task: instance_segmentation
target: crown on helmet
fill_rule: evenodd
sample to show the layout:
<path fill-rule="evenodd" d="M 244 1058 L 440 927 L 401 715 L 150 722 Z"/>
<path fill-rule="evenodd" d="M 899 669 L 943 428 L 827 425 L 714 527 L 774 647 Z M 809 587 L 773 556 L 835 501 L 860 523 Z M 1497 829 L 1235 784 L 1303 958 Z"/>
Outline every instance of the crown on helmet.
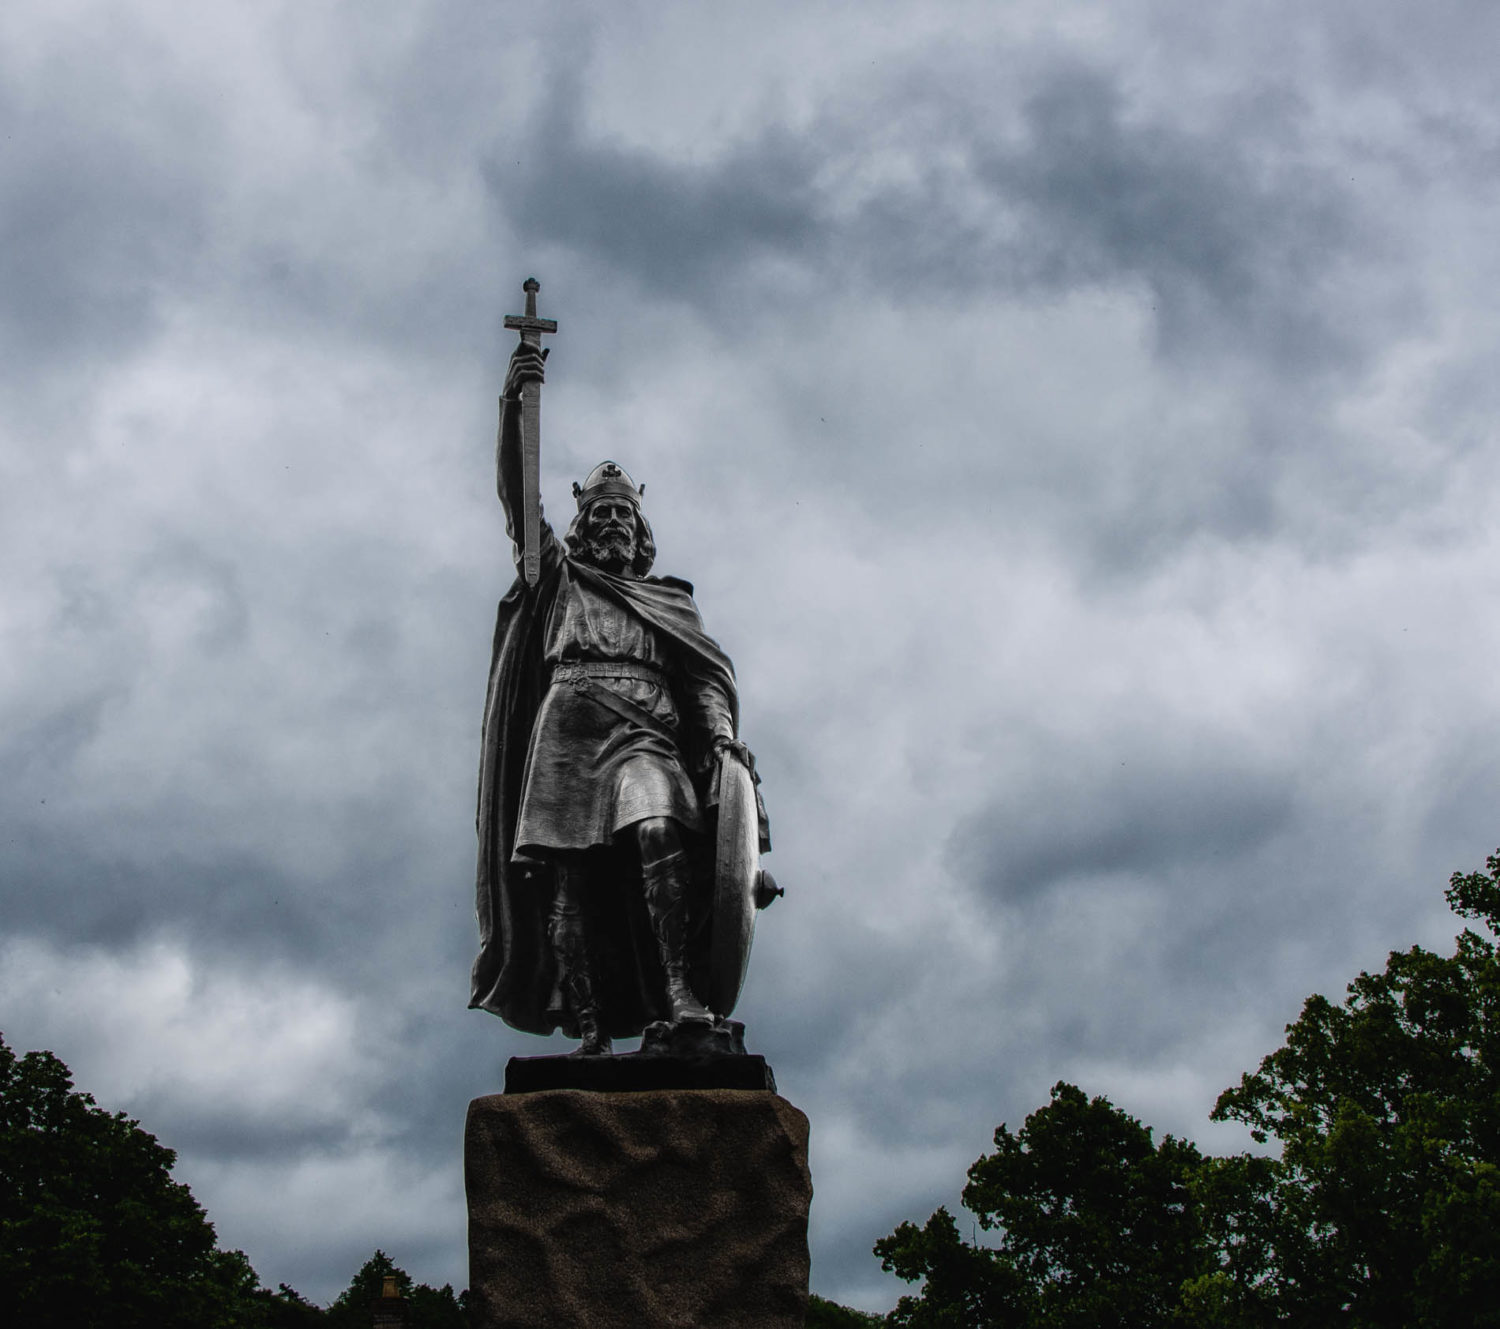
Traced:
<path fill-rule="evenodd" d="M 626 498 L 639 508 L 645 485 L 637 487 L 626 472 L 614 461 L 603 461 L 591 471 L 581 486 L 576 481 L 573 485 L 573 491 L 580 513 L 596 499 L 607 496 Z"/>

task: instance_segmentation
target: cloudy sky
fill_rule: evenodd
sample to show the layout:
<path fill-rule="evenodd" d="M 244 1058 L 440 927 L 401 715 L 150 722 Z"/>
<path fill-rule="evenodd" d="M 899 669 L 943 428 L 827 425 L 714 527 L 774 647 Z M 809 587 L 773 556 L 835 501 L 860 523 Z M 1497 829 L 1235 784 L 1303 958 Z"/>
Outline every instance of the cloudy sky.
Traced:
<path fill-rule="evenodd" d="M 265 1280 L 329 1298 L 377 1244 L 424 1281 L 466 1283 L 461 1121 L 511 1055 L 561 1049 L 465 1008 L 473 948 L 473 787 L 494 604 L 512 575 L 491 468 L 495 402 L 524 276 L 542 279 L 542 312 L 559 319 L 546 390 L 544 497 L 563 514 L 571 481 L 607 455 L 647 482 L 662 571 L 684 575 L 742 676 L 745 737 L 760 759 L 786 900 L 764 916 L 740 1016 L 812 1126 L 814 1289 L 874 1309 L 900 1292 L 868 1251 L 897 1222 L 955 1202 L 965 1167 L 1064 1077 L 1210 1149 L 1244 1143 L 1205 1119 L 1216 1094 L 1274 1047 L 1303 1000 L 1416 941 L 1444 947 L 1455 929 L 1440 888 L 1500 843 L 1500 561 L 1497 546 L 1500 291 L 1500 11 L 1473 3 L 1118 3 L 210 3 L 11 0 L 0 16 L 0 1027 L 14 1048 L 51 1047 L 105 1106 L 126 1110 L 180 1153 L 179 1173 Z"/>

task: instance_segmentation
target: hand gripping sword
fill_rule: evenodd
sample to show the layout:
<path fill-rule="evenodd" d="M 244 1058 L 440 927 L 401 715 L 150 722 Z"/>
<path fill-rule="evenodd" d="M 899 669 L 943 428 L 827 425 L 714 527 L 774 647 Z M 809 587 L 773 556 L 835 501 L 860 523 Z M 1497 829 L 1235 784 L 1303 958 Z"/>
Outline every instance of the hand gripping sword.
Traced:
<path fill-rule="evenodd" d="M 540 569 L 540 501 L 539 480 L 540 458 L 540 382 L 528 381 L 521 386 L 521 405 L 523 544 L 522 575 L 528 587 L 537 585 Z M 556 321 L 537 317 L 536 297 L 540 287 L 536 278 L 529 278 L 522 284 L 526 297 L 525 314 L 505 316 L 504 327 L 519 331 L 522 343 L 540 349 L 542 334 L 557 332 Z"/>

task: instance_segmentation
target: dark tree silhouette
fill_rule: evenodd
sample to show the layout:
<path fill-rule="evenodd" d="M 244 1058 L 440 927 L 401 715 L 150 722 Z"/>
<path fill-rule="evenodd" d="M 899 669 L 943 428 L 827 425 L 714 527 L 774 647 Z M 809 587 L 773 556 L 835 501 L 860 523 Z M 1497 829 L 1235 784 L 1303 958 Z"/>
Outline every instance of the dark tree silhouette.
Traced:
<path fill-rule="evenodd" d="M 1003 1125 L 995 1132 L 995 1151 L 972 1165 L 962 1199 L 982 1228 L 997 1235 L 994 1247 L 965 1243 L 948 1211 L 940 1209 L 921 1230 L 908 1222 L 875 1246 L 884 1266 L 909 1281 L 926 1280 L 921 1296 L 903 1298 L 889 1320 L 904 1326 L 1032 1325 L 1100 1329 L 1117 1326 L 1141 1329 L 1172 1323 L 1182 1284 L 1212 1268 L 1187 1188 L 1201 1157 L 1194 1146 L 1169 1136 L 1155 1146 L 1150 1130 L 1102 1098 L 1090 1099 L 1077 1087 L 1059 1082 L 1048 1105 L 1031 1114 L 1017 1134 Z"/>
<path fill-rule="evenodd" d="M 1488 937 L 1466 927 L 1450 957 L 1417 947 L 1390 955 L 1383 973 L 1358 975 L 1340 1005 L 1318 994 L 1308 999 L 1282 1046 L 1218 1099 L 1212 1117 L 1246 1123 L 1260 1145 L 1280 1144 L 1279 1156 L 1202 1157 L 1192 1145 L 1168 1137 L 1154 1147 L 1148 1130 L 1107 1102 L 1063 1083 L 1015 1136 L 1001 1126 L 993 1153 L 974 1163 L 962 1198 L 995 1244 L 965 1243 L 948 1211 L 939 1209 L 921 1229 L 907 1222 L 874 1247 L 886 1268 L 923 1288 L 902 1300 L 888 1322 L 918 1329 L 983 1329 L 990 1326 L 1194 1326 L 1247 1329 L 1265 1325 L 1500 1329 L 1500 906 L 1499 850 L 1483 873 L 1453 874 L 1446 897 L 1458 915 L 1482 923 Z"/>
<path fill-rule="evenodd" d="M 394 1275 L 397 1288 L 406 1302 L 407 1329 L 467 1329 L 466 1296 L 456 1296 L 450 1284 L 437 1289 L 425 1284 L 418 1284 L 388 1256 L 378 1248 L 355 1274 L 350 1284 L 330 1306 L 324 1315 L 324 1324 L 331 1329 L 369 1329 L 372 1303 L 381 1296 L 385 1278 Z"/>
<path fill-rule="evenodd" d="M 19 1057 L 0 1039 L 0 1277 L 10 1317 L 35 1329 L 137 1329 L 216 1329 L 258 1322 L 257 1277 L 241 1252 L 217 1250 L 214 1230 L 188 1189 L 170 1176 L 176 1155 L 129 1118 L 100 1109 L 89 1095 L 74 1091 L 69 1069 L 50 1052 L 34 1051 Z"/>

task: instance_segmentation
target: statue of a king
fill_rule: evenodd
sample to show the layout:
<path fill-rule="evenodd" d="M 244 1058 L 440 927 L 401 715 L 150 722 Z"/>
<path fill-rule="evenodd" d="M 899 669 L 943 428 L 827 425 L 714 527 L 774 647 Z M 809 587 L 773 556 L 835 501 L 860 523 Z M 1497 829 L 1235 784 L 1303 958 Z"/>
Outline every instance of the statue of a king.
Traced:
<path fill-rule="evenodd" d="M 737 973 L 722 974 L 724 947 L 711 945 L 716 900 L 715 850 L 726 761 L 748 795 L 750 851 L 770 849 L 750 751 L 739 741 L 735 677 L 729 658 L 704 631 L 689 582 L 650 575 L 656 549 L 639 488 L 614 461 L 602 462 L 574 490 L 578 512 L 561 540 L 543 518 L 537 496 L 536 413 L 545 356 L 536 333 L 556 326 L 535 318 L 535 283 L 528 282 L 528 316 L 506 320 L 523 334 L 510 362 L 500 403 L 496 479 L 519 574 L 499 606 L 484 719 L 479 790 L 477 901 L 482 948 L 473 968 L 471 1005 L 497 1014 L 518 1029 L 545 1035 L 560 1027 L 586 1056 L 610 1053 L 612 1038 L 639 1034 L 650 1022 L 710 1023 L 729 1011 L 708 1009 L 708 998 L 733 1006 L 748 950 L 747 931 Z M 760 884 L 762 905 L 775 885 Z"/>

